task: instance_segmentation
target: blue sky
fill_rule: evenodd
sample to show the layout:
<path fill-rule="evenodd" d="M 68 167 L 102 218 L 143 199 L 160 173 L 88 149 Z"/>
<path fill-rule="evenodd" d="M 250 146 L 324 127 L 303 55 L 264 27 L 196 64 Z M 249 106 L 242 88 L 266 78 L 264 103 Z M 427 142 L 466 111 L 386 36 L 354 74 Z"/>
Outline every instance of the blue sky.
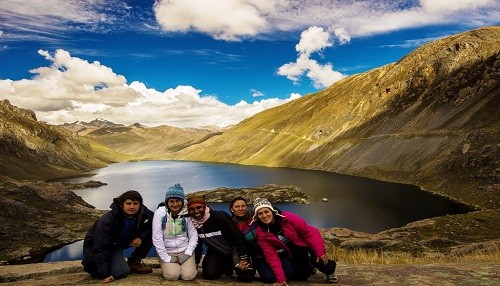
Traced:
<path fill-rule="evenodd" d="M 367 71 L 398 60 L 420 45 L 446 36 L 489 25 L 498 25 L 500 21 L 500 2 L 492 0 L 423 0 L 401 1 L 366 0 L 290 0 L 157 0 L 2 0 L 0 7 L 0 99 L 8 99 L 12 104 L 35 111 L 39 120 L 54 124 L 103 118 L 117 123 L 130 124 L 137 122 L 150 126 L 167 125 L 186 127 L 210 125 L 225 126 L 234 124 L 261 111 L 320 90 L 347 76 Z"/>

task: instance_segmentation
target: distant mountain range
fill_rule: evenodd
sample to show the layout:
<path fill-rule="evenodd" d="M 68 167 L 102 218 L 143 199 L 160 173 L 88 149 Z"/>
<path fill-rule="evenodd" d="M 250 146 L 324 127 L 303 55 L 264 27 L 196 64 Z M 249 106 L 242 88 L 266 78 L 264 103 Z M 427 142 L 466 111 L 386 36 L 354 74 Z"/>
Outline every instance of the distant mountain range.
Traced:
<path fill-rule="evenodd" d="M 72 123 L 66 123 L 61 126 L 100 144 L 104 145 L 116 151 L 130 155 L 137 159 L 168 159 L 172 153 L 180 150 L 194 144 L 198 144 L 208 139 L 213 136 L 221 134 L 223 128 L 213 127 L 191 128 L 179 128 L 165 125 L 151 128 L 137 123 L 127 126 L 111 122 L 104 119 L 99 118 L 87 123 L 79 121 Z"/>

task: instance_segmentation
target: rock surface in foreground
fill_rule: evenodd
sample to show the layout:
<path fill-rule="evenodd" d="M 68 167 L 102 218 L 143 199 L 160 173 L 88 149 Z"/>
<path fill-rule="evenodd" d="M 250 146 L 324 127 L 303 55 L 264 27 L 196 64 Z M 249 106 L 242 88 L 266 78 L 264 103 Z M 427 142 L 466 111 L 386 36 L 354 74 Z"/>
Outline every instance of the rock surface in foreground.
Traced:
<path fill-rule="evenodd" d="M 422 285 L 500 285 L 500 263 L 448 263 L 417 265 L 388 265 L 372 264 L 352 265 L 338 264 L 337 273 L 340 282 L 334 285 L 403 285 L 407 286 Z M 5 286 L 18 285 L 28 286 L 35 285 L 100 285 L 98 280 L 90 278 L 83 270 L 79 261 L 67 261 L 63 262 L 7 266 L 0 266 L 0 283 Z M 236 277 L 226 277 L 216 280 L 206 280 L 199 278 L 189 281 L 168 282 L 162 278 L 160 269 L 156 259 L 149 259 L 144 262 L 155 267 L 153 273 L 144 275 L 133 274 L 124 279 L 118 280 L 109 285 L 149 285 L 153 286 L 160 285 L 198 285 L 202 286 L 225 285 L 241 285 L 242 283 L 237 281 Z M 291 281 L 288 285 L 324 285 L 324 275 L 317 273 L 304 282 Z M 255 281 L 244 285 L 270 285 Z"/>

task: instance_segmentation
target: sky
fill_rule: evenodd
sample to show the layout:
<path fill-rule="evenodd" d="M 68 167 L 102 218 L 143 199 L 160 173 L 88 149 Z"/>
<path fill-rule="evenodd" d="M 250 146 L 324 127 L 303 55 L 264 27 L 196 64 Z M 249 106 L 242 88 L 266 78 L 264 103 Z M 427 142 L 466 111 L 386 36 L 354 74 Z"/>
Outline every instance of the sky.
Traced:
<path fill-rule="evenodd" d="M 178 127 L 229 126 L 257 113 L 323 89 L 346 77 L 398 61 L 417 47 L 434 40 L 480 27 L 500 24 L 500 0 L 418 0 L 400 1 L 378 0 L 152 0 L 2 0 L 0 6 L 0 100 L 7 99 L 16 106 L 33 110 L 40 121 L 56 124 L 93 120 L 99 118 L 127 125 L 137 122 L 149 126 L 169 125 Z"/>

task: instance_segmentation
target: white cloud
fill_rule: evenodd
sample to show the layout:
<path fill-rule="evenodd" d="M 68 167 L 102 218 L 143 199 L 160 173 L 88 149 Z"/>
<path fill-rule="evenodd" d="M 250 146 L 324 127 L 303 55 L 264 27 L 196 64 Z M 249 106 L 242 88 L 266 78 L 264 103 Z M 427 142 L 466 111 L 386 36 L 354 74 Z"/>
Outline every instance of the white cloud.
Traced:
<path fill-rule="evenodd" d="M 37 68 L 32 70 L 35 75 L 32 79 L 12 80 L 0 80 L 0 97 L 8 100 L 14 105 L 33 110 L 37 115 L 38 119 L 53 124 L 61 124 L 65 122 L 84 121 L 90 121 L 96 118 L 104 118 L 111 121 L 128 125 L 137 122 L 150 126 L 167 125 L 186 127 L 209 125 L 225 126 L 234 124 L 265 109 L 270 108 L 300 97 L 297 93 L 286 99 L 266 99 L 249 104 L 245 102 L 241 102 L 235 105 L 228 105 L 219 101 L 216 97 L 201 95 L 202 91 L 191 86 L 178 86 L 174 88 L 170 88 L 162 92 L 146 87 L 143 83 L 135 81 L 129 84 L 123 76 L 115 73 L 108 67 L 104 66 L 98 62 L 90 62 L 70 55 L 67 51 L 57 50 L 52 56 L 49 52 L 40 50 L 39 54 L 52 63 L 50 66 Z"/>
<path fill-rule="evenodd" d="M 323 65 L 319 64 L 317 61 L 310 58 L 312 53 L 323 51 L 326 48 L 333 46 L 329 33 L 320 27 L 310 27 L 310 28 L 302 32 L 300 41 L 296 46 L 296 50 L 298 53 L 298 57 L 296 61 L 285 64 L 278 68 L 277 74 L 285 76 L 296 84 L 297 84 L 303 74 L 313 81 L 313 86 L 316 88 L 323 88 L 328 86 L 346 76 L 341 73 L 333 70 L 333 67 L 331 63 L 327 63 Z M 341 41 L 345 41 L 347 36 L 343 35 L 344 39 Z"/>
<path fill-rule="evenodd" d="M 260 91 L 255 89 L 251 89 L 252 97 L 261 97 L 265 95 L 264 93 Z"/>
<path fill-rule="evenodd" d="M 146 5 L 128 6 L 120 0 L 61 0 L 39 1 L 3 0 L 0 6 L 0 16 L 5 34 L 5 39 L 14 40 L 49 39 L 62 36 L 67 29 L 80 29 L 96 31 L 105 31 L 115 29 L 145 29 L 152 31 L 158 28 L 155 24 L 165 31 L 178 32 L 196 31 L 210 35 L 214 38 L 231 41 L 264 36 L 269 37 L 282 34 L 277 32 L 301 31 L 313 26 L 325 27 L 330 30 L 343 29 L 352 37 L 365 36 L 388 32 L 401 29 L 439 25 L 444 23 L 474 26 L 497 25 L 500 14 L 500 4 L 498 0 L 429 0 L 407 1 L 371 0 L 360 1 L 350 0 L 192 0 L 156 0 L 153 9 Z M 23 33 L 12 33 L 13 28 Z M 148 10 L 134 10 L 140 7 Z"/>
<path fill-rule="evenodd" d="M 277 31 L 300 31 L 312 26 L 321 26 L 335 31 L 340 41 L 350 41 L 343 35 L 362 36 L 377 34 L 406 28 L 421 27 L 445 23 L 478 26 L 498 23 L 498 18 L 500 11 L 500 2 L 493 0 L 425 0 L 404 2 L 400 1 L 391 1 L 369 0 L 365 1 L 325 0 L 269 0 L 265 1 L 237 0 L 230 1 L 218 0 L 195 0 L 191 1 L 175 0 L 161 0 L 156 3 L 155 10 L 157 20 L 164 30 L 185 32 L 193 30 L 211 35 L 215 38 L 221 39 L 232 40 L 263 35 L 271 37 Z"/>
<path fill-rule="evenodd" d="M 272 10 L 272 5 L 268 5 L 273 1 L 234 0 L 230 1 L 222 0 L 192 0 L 188 1 L 182 0 L 160 0 L 155 3 L 154 9 L 157 21 L 165 31 L 176 31 L 185 32 L 190 30 L 194 30 L 212 35 L 215 39 L 232 40 L 237 40 L 242 37 L 254 36 L 268 29 L 269 24 L 263 14 Z"/>
<path fill-rule="evenodd" d="M 442 0 L 438 1 L 432 0 L 420 0 L 420 4 L 422 8 L 423 8 L 425 12 L 434 13 L 446 13 L 453 12 L 461 10 L 476 9 L 482 7 L 487 6 L 493 2 L 489 0 Z"/>

